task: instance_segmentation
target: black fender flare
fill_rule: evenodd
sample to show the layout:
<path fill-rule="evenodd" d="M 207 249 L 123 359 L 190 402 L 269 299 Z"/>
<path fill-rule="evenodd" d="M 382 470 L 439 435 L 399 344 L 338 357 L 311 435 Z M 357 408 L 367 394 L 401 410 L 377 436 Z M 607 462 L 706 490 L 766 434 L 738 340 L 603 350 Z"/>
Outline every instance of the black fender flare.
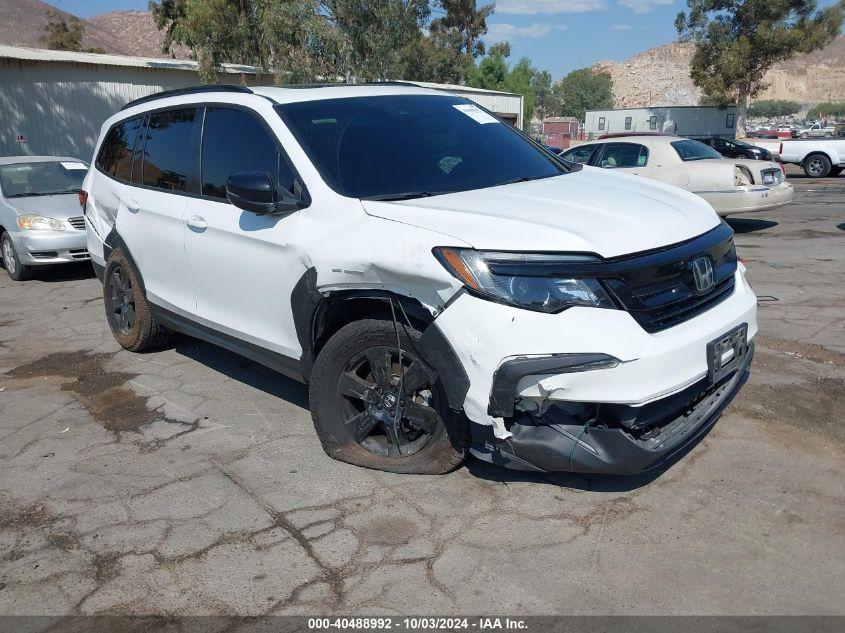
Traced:
<path fill-rule="evenodd" d="M 324 316 L 339 301 L 350 301 L 358 299 L 383 301 L 387 303 L 393 301 L 400 305 L 407 315 L 422 326 L 419 351 L 430 366 L 443 378 L 442 382 L 450 408 L 461 411 L 469 386 L 469 378 L 453 347 L 437 326 L 435 317 L 416 299 L 379 288 L 346 290 L 340 290 L 324 295 L 317 290 L 317 268 L 311 267 L 300 277 L 291 294 L 291 309 L 296 332 L 302 351 L 300 361 L 303 376 L 308 381 L 315 361 L 317 344 L 321 336 Z M 397 319 L 404 323 L 404 314 L 398 314 Z"/>

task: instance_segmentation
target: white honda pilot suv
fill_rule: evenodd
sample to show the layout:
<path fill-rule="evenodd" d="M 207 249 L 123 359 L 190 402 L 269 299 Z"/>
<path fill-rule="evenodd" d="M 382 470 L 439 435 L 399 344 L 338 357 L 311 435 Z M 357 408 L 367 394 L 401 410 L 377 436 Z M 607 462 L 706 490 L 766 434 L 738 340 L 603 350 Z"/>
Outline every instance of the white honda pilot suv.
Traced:
<path fill-rule="evenodd" d="M 136 353 L 161 346 L 177 331 L 219 345 L 309 384 L 313 423 L 328 456 L 362 466 L 406 473 L 441 473 L 456 468 L 468 452 L 493 463 L 525 470 L 629 474 L 666 466 L 706 433 L 747 378 L 756 330 L 756 298 L 736 257 L 732 231 L 703 199 L 674 186 L 561 161 L 505 122 L 466 99 L 408 84 L 276 88 L 204 87 L 162 93 L 131 102 L 105 123 L 83 188 L 89 251 L 104 288 L 105 316 L 119 344 Z"/>

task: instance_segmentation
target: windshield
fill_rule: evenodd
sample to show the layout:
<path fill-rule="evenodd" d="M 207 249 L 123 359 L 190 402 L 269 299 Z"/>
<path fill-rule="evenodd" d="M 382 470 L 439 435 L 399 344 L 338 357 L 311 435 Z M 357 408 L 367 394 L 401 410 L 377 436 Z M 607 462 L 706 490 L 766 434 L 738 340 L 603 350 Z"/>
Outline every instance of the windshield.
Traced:
<path fill-rule="evenodd" d="M 387 200 L 404 199 L 483 188 L 507 183 L 551 177 L 568 172 L 563 163 L 505 123 L 501 122 L 468 100 L 459 97 L 427 95 L 399 95 L 320 100 L 278 105 L 276 109 L 329 186 L 342 195 L 350 197 Z"/>
<path fill-rule="evenodd" d="M 722 155 L 709 146 L 696 140 L 687 139 L 678 141 L 671 142 L 672 146 L 680 157 L 682 161 L 689 161 L 709 159 L 723 159 Z"/>
<path fill-rule="evenodd" d="M 74 193 L 80 189 L 88 167 L 85 163 L 78 161 L 51 161 L 47 162 L 25 162 L 0 165 L 0 189 L 6 198 Z"/>

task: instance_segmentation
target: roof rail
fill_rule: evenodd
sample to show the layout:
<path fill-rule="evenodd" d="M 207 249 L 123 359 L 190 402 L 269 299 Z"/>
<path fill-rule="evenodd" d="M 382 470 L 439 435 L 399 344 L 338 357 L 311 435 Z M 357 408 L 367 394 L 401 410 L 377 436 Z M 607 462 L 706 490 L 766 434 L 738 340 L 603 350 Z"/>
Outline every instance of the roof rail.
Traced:
<path fill-rule="evenodd" d="M 127 102 L 120 110 L 125 110 L 131 107 L 154 100 L 170 97 L 191 94 L 209 92 L 227 92 L 246 93 L 253 94 L 252 90 L 243 86 L 225 84 L 217 85 L 203 85 L 179 89 L 167 90 L 156 93 Z"/>

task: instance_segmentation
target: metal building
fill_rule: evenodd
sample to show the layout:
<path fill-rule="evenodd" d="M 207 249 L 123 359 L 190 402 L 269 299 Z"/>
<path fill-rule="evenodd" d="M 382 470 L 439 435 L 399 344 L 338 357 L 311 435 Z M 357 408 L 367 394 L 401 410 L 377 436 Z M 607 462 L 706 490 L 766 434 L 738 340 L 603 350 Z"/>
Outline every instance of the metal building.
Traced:
<path fill-rule="evenodd" d="M 183 60 L 157 59 L 0 46 L 0 156 L 40 154 L 74 156 L 90 162 L 102 123 L 129 101 L 163 90 L 198 85 L 197 62 Z M 418 85 L 465 96 L 517 125 L 522 126 L 522 96 L 511 94 L 452 85 L 420 83 Z M 273 84 L 273 76 L 251 66 L 225 64 L 222 70 L 221 82 L 248 85 Z"/>
<path fill-rule="evenodd" d="M 410 82 L 417 86 L 439 90 L 464 97 L 493 112 L 519 129 L 523 129 L 523 104 L 524 98 L 522 94 L 509 93 L 459 85 L 424 82 Z"/>
<path fill-rule="evenodd" d="M 73 156 L 90 161 L 102 123 L 128 101 L 163 90 L 199 84 L 196 62 L 170 59 L 152 59 L 109 55 L 0 46 L 0 155 L 54 155 Z M 272 83 L 272 75 L 261 76 L 251 66 L 225 65 L 223 82 L 251 85 Z"/>
<path fill-rule="evenodd" d="M 715 136 L 727 138 L 736 137 L 736 106 L 719 107 L 713 106 L 660 106 L 647 108 L 634 108 L 588 111 L 585 116 L 584 132 L 590 138 L 610 133 L 637 132 L 660 132 L 685 136 Z"/>

